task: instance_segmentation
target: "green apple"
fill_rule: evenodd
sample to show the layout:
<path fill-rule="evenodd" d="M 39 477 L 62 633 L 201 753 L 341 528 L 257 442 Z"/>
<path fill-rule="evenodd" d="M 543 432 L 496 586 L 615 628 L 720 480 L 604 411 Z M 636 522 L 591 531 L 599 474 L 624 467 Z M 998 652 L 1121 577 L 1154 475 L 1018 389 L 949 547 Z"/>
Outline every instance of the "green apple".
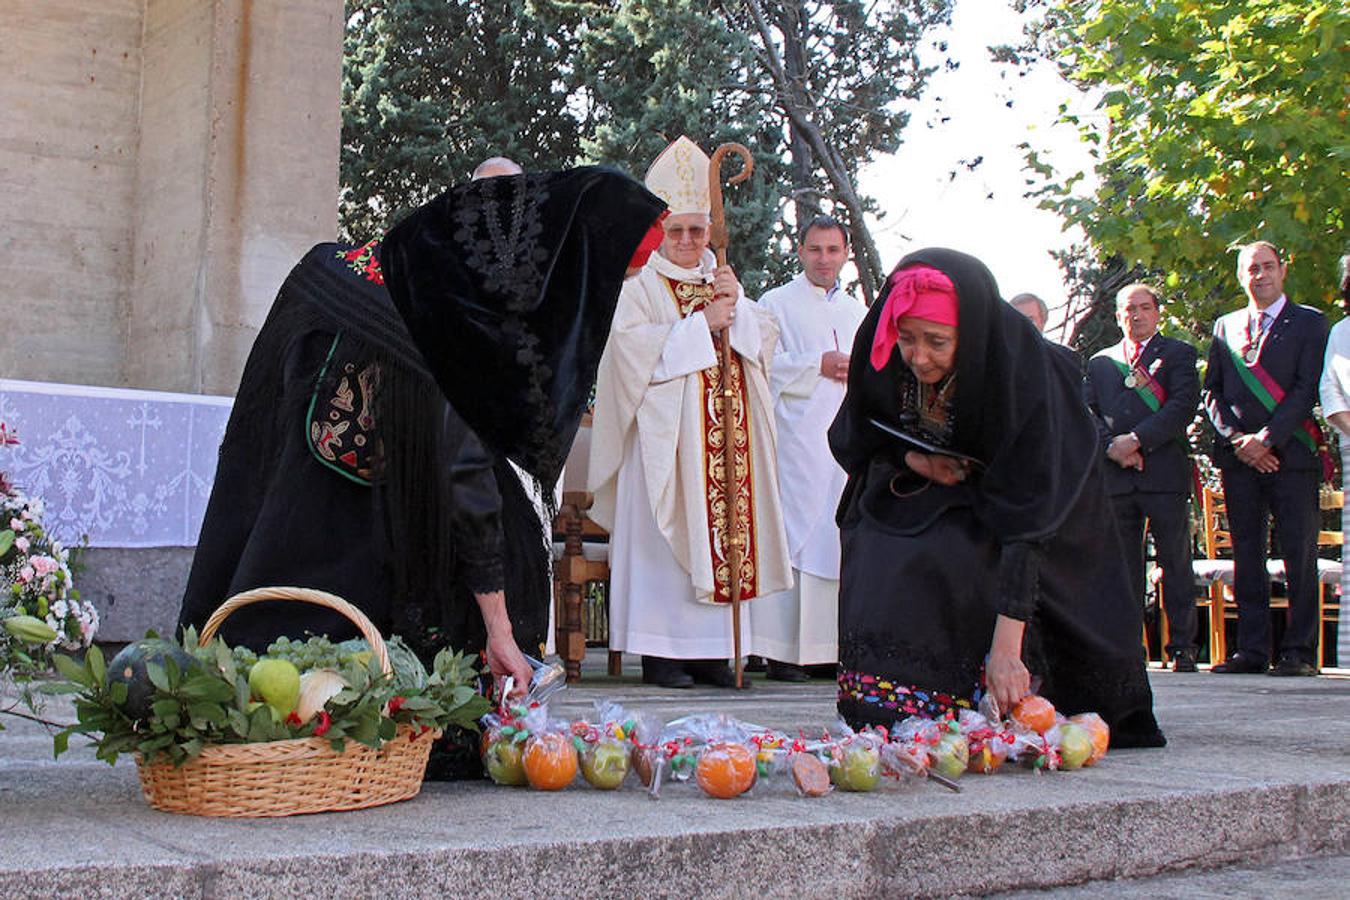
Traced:
<path fill-rule="evenodd" d="M 1061 769 L 1072 770 L 1081 768 L 1091 756 L 1094 748 L 1091 736 L 1085 728 L 1071 723 L 1060 724 L 1060 744 L 1059 748 Z"/>
<path fill-rule="evenodd" d="M 300 695 L 300 674 L 296 666 L 288 660 L 269 658 L 263 658 L 256 662 L 250 670 L 248 680 L 250 690 L 253 696 L 266 703 L 283 719 L 295 709 Z"/>
<path fill-rule="evenodd" d="M 957 779 L 964 773 L 969 763 L 969 746 L 964 736 L 947 732 L 930 752 L 932 759 L 931 767 L 934 772 L 949 779 Z"/>
<path fill-rule="evenodd" d="M 611 790 L 618 788 L 625 778 L 629 770 L 629 754 L 623 745 L 613 741 L 606 741 L 596 745 L 581 756 L 580 765 L 583 776 L 587 782 L 598 789 Z"/>
<path fill-rule="evenodd" d="M 848 791 L 868 792 L 875 789 L 881 778 L 880 755 L 878 749 L 863 743 L 854 743 L 843 749 L 842 755 L 830 769 L 831 781 L 837 786 Z"/>
<path fill-rule="evenodd" d="M 488 743 L 483 755 L 484 764 L 491 779 L 499 785 L 518 786 L 526 784 L 526 779 L 523 763 L 523 743 L 517 743 L 507 738 L 499 738 Z"/>

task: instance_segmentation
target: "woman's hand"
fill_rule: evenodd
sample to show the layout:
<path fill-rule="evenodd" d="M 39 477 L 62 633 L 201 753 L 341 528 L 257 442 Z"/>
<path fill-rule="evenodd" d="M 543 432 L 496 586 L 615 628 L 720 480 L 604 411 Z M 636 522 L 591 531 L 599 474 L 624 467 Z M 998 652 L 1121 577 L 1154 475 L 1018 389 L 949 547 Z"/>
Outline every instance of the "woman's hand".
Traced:
<path fill-rule="evenodd" d="M 1031 693 L 1029 672 L 1021 659 L 1022 643 L 1026 623 L 999 614 L 985 670 L 986 688 L 1001 714 L 1005 715 L 1023 697 Z"/>
<path fill-rule="evenodd" d="M 916 451 L 909 451 L 904 457 L 906 465 L 918 475 L 943 485 L 950 486 L 964 481 L 969 473 L 969 464 L 955 457 L 939 454 L 928 454 Z"/>
<path fill-rule="evenodd" d="M 485 650 L 486 662 L 494 680 L 494 688 L 499 695 L 507 676 L 512 676 L 514 680 L 510 698 L 515 699 L 523 698 L 530 685 L 533 670 L 516 644 L 512 635 L 508 631 L 505 635 L 489 633 Z"/>
<path fill-rule="evenodd" d="M 512 676 L 514 680 L 511 698 L 523 697 L 529 687 L 533 671 L 514 640 L 512 627 L 506 611 L 504 593 L 500 590 L 476 595 L 487 633 L 485 652 L 486 662 L 494 680 L 494 687 L 499 695 L 507 676 Z"/>

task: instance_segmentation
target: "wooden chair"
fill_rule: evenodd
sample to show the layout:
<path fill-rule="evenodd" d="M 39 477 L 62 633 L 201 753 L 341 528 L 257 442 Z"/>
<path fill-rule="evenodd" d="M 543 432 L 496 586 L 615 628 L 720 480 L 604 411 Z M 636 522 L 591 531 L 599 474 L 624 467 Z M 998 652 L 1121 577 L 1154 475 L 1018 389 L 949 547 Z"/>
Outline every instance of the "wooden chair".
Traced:
<path fill-rule="evenodd" d="M 591 432 L 589 414 L 584 417 L 569 455 L 562 480 L 563 492 L 553 528 L 554 547 L 555 643 L 570 682 L 579 681 L 588 643 L 604 644 L 608 642 L 607 598 L 609 578 L 609 534 L 588 516 L 594 497 L 585 491 Z M 616 676 L 622 673 L 622 653 L 609 651 L 608 673 Z M 606 600 L 602 608 L 591 602 L 592 585 L 602 585 Z"/>
<path fill-rule="evenodd" d="M 589 493 L 581 491 L 564 491 L 554 528 L 555 554 L 555 592 L 557 600 L 556 645 L 565 667 L 568 682 L 577 682 L 581 676 L 581 663 L 585 656 L 588 640 L 607 641 L 608 628 L 596 629 L 594 610 L 588 610 L 589 587 L 599 582 L 607 587 L 609 578 L 608 533 L 586 515 L 594 499 Z M 621 654 L 610 651 L 609 672 L 614 675 L 621 673 Z"/>
<path fill-rule="evenodd" d="M 1231 536 L 1227 528 L 1227 512 L 1222 493 L 1205 487 L 1202 499 L 1203 558 L 1193 560 L 1192 567 L 1197 581 L 1208 589 L 1198 602 L 1207 609 L 1209 617 L 1209 645 L 1211 662 L 1219 662 L 1227 658 L 1225 626 L 1227 621 L 1237 619 L 1237 609 L 1233 591 L 1234 584 Z M 1330 529 L 1318 531 L 1319 558 L 1317 564 L 1319 607 L 1319 666 L 1325 664 L 1326 652 L 1321 633 L 1328 621 L 1339 621 L 1342 560 L 1323 555 L 1325 548 L 1334 548 L 1338 557 L 1343 546 L 1343 534 L 1341 530 Z M 1344 508 L 1344 492 L 1324 488 L 1319 495 L 1319 506 L 1324 511 Z M 1285 567 L 1282 559 L 1272 558 L 1267 560 L 1268 575 L 1273 582 L 1285 582 Z M 1272 597 L 1271 609 L 1288 608 L 1287 597 Z"/>

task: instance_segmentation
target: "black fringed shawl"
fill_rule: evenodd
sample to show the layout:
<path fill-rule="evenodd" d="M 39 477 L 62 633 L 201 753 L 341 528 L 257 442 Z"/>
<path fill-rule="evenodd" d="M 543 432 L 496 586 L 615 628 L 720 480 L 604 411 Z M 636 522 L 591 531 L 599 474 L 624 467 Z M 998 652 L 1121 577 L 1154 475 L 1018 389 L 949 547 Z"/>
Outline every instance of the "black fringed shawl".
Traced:
<path fill-rule="evenodd" d="M 374 250 L 323 243 L 311 250 L 285 281 L 249 356 L 221 450 L 217 474 L 179 620 L 197 626 L 231 593 L 262 585 L 287 584 L 322 588 L 356 602 L 385 633 L 400 633 L 425 654 L 448 642 L 471 649 L 481 645 L 482 627 L 471 593 L 505 587 L 517 641 L 529 651 L 545 638 L 549 603 L 547 530 L 506 458 L 511 455 L 550 489 L 575 431 L 603 345 L 628 259 L 663 206 L 639 185 L 616 172 L 589 170 L 492 179 L 451 189 L 416 212 L 392 233 L 394 274 L 373 263 Z M 306 434 L 308 405 L 331 388 L 330 352 L 380 366 L 376 411 L 381 447 L 379 475 L 369 487 L 341 478 L 315 460 Z M 260 648 L 279 634 L 325 633 L 339 640 L 354 633 L 346 620 L 316 608 L 271 603 L 236 614 L 221 632 L 230 640 Z M 485 246 L 469 240 L 477 221 L 495 259 L 518 260 L 510 272 L 482 265 Z M 390 293 L 418 298 L 406 321 Z M 447 395 L 483 429 L 477 435 Z M 456 236 L 442 233 L 454 210 Z"/>

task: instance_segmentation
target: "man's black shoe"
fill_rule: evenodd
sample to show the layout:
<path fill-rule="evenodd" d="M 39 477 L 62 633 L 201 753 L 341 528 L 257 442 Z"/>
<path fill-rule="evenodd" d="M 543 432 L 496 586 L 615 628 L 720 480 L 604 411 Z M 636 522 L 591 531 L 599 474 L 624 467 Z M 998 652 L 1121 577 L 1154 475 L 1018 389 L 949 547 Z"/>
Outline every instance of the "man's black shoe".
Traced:
<path fill-rule="evenodd" d="M 766 671 L 766 662 L 763 657 L 756 655 L 748 655 L 743 668 L 743 672 L 758 673 L 762 673 Z"/>
<path fill-rule="evenodd" d="M 772 680 L 793 683 L 804 683 L 811 679 L 804 666 L 768 660 L 767 667 L 767 678 Z"/>
<path fill-rule="evenodd" d="M 1185 673 L 1193 673 L 1197 671 L 1197 655 L 1194 649 L 1189 648 L 1176 651 L 1172 654 L 1172 664 L 1174 672 Z"/>
<path fill-rule="evenodd" d="M 1317 676 L 1319 672 L 1315 666 L 1295 656 L 1286 655 L 1281 657 L 1275 665 L 1267 674 L 1272 676 L 1293 677 Z"/>
<path fill-rule="evenodd" d="M 682 667 L 682 661 L 644 655 L 641 659 L 643 675 L 642 679 L 644 683 L 669 688 L 692 688 L 695 680 Z"/>
<path fill-rule="evenodd" d="M 1258 660 L 1239 651 L 1233 654 L 1224 662 L 1213 666 L 1211 672 L 1218 674 L 1261 674 L 1266 672 L 1269 664 L 1264 660 Z"/>
<path fill-rule="evenodd" d="M 736 688 L 734 672 L 726 660 L 710 659 L 706 660 L 689 660 L 684 663 L 684 669 L 692 678 L 695 683 L 706 684 L 717 687 L 728 688 Z M 743 677 L 743 688 L 750 688 L 750 682 L 749 678 Z"/>

